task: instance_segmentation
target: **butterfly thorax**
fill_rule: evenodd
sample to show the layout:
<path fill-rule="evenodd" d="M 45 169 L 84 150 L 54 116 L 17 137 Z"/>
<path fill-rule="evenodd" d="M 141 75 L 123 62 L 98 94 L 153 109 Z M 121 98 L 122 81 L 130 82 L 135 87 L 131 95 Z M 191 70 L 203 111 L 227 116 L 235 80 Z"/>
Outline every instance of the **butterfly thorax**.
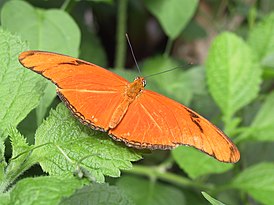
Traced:
<path fill-rule="evenodd" d="M 128 99 L 130 100 L 134 100 L 141 92 L 144 89 L 145 85 L 145 79 L 142 77 L 137 77 L 133 82 L 128 85 L 125 91 L 126 97 L 130 98 Z"/>
<path fill-rule="evenodd" d="M 136 77 L 134 81 L 126 86 L 124 93 L 124 99 L 121 104 L 117 107 L 112 116 L 109 124 L 109 128 L 114 128 L 119 124 L 126 112 L 129 106 L 142 92 L 142 89 L 143 91 L 146 84 L 146 83 L 145 79 L 142 77 Z"/>

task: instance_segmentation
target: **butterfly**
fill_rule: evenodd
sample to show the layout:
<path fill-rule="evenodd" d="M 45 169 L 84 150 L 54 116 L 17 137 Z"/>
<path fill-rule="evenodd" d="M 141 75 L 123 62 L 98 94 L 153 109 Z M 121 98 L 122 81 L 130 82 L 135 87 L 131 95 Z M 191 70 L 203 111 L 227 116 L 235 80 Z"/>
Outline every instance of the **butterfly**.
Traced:
<path fill-rule="evenodd" d="M 20 54 L 19 59 L 20 63 L 25 67 L 39 74 L 52 81 L 57 87 L 57 93 L 60 98 L 70 110 L 83 124 L 88 125 L 92 128 L 107 132 L 114 140 L 123 141 L 127 146 L 136 148 L 159 149 L 171 149 L 183 145 L 192 146 L 223 162 L 236 163 L 240 158 L 240 154 L 237 148 L 229 138 L 219 129 L 206 119 L 187 107 L 173 100 L 155 92 L 145 89 L 146 82 L 143 77 L 138 77 L 131 83 L 117 74 L 91 63 L 79 59 L 64 55 L 50 52 L 40 51 L 26 51 Z"/>

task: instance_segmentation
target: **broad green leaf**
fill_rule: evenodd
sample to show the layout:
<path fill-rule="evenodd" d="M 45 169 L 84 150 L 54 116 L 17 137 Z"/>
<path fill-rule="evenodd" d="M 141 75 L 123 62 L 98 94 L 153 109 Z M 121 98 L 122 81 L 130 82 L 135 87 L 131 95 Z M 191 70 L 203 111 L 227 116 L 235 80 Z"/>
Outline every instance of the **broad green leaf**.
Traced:
<path fill-rule="evenodd" d="M 80 31 L 74 20 L 64 11 L 55 9 L 44 10 L 32 7 L 31 5 L 24 1 L 8 1 L 3 7 L 1 14 L 1 20 L 3 28 L 8 29 L 8 30 L 21 35 L 21 38 L 29 43 L 31 49 L 40 50 L 52 51 L 74 56 L 77 58 L 80 44 Z M 54 89 L 50 89 L 50 85 L 49 88 L 42 99 L 37 109 L 37 124 L 39 125 L 44 117 L 44 115 L 51 104 L 56 95 Z"/>
<path fill-rule="evenodd" d="M 43 205 L 47 204 L 54 205 L 59 203 L 63 197 L 70 196 L 76 190 L 83 186 L 83 181 L 76 178 L 66 178 L 47 176 L 42 176 L 44 177 L 27 178 L 20 180 L 15 186 L 12 190 L 10 194 L 10 204 L 15 205 Z"/>
<path fill-rule="evenodd" d="M 79 166 L 89 172 L 91 176 L 95 178 L 99 182 L 104 182 L 104 175 L 109 176 L 116 177 L 120 176 L 120 169 L 129 169 L 133 166 L 130 161 L 134 161 L 138 160 L 142 157 L 136 153 L 134 149 L 127 148 L 123 143 L 118 143 L 114 141 L 105 133 L 93 130 L 87 126 L 82 125 L 78 120 L 73 117 L 68 109 L 61 103 L 60 103 L 55 110 L 52 110 L 49 117 L 42 124 L 38 129 L 36 133 L 36 146 L 44 145 L 34 151 L 38 158 L 43 170 L 51 175 L 60 175 L 68 172 L 73 173 Z"/>
<path fill-rule="evenodd" d="M 268 95 L 265 101 L 260 109 L 256 115 L 250 126 L 248 128 L 245 134 L 247 135 L 249 139 L 252 139 L 260 141 L 274 141 L 274 126 L 273 128 L 274 120 L 274 92 L 272 92 L 272 93 Z"/>
<path fill-rule="evenodd" d="M 233 33 L 225 32 L 215 38 L 211 46 L 206 63 L 206 72 L 207 80 L 210 92 L 218 106 L 219 106 L 224 115 L 224 119 L 225 123 L 231 123 L 232 116 L 241 108 L 249 103 L 258 95 L 260 82 L 261 82 L 261 70 L 251 50 L 247 44 Z"/>
<path fill-rule="evenodd" d="M 99 38 L 93 33 L 91 32 L 86 31 L 86 25 L 85 28 L 83 28 L 81 29 L 82 33 L 83 33 L 82 38 L 83 38 L 81 42 L 81 49 L 80 58 L 87 61 L 91 62 L 95 64 L 103 67 L 107 66 L 107 57 Z M 83 32 L 83 29 L 85 29 L 85 31 L 87 32 Z"/>
<path fill-rule="evenodd" d="M 78 52 L 80 43 L 80 33 L 79 29 L 77 25 L 74 21 L 67 13 L 62 10 L 53 9 L 45 10 L 35 8 L 26 2 L 22 1 L 15 0 L 13 1 L 9 1 L 4 5 L 2 9 L 1 16 L 2 27 L 16 33 L 20 34 L 23 40 L 27 40 L 30 45 L 31 50 L 32 49 L 44 50 L 58 52 L 74 56 L 78 56 Z"/>
<path fill-rule="evenodd" d="M 274 199 L 273 195 L 274 191 L 274 164 L 272 163 L 260 163 L 246 169 L 236 176 L 231 185 L 233 187 L 244 191 L 251 195 L 253 198 L 260 202 L 264 204 L 274 204 Z"/>
<path fill-rule="evenodd" d="M 172 155 L 176 162 L 179 166 L 182 169 L 193 179 L 197 178 L 204 175 L 211 174 L 221 173 L 225 172 L 233 167 L 233 165 L 231 164 L 222 163 L 200 151 L 197 150 L 191 147 L 180 146 L 172 151 Z"/>
<path fill-rule="evenodd" d="M 250 31 L 248 39 L 248 43 L 250 46 L 256 53 L 258 57 L 261 62 L 268 61 L 270 61 L 267 59 L 271 58 L 273 61 L 274 55 L 274 28 L 273 24 L 274 20 L 274 13 L 271 13 L 271 14 L 265 17 L 262 22 L 261 22 L 254 26 L 252 30 Z M 272 64 L 273 66 L 273 62 L 272 60 Z"/>
<path fill-rule="evenodd" d="M 201 95 L 208 94 L 206 87 L 205 76 L 205 70 L 203 66 L 197 66 L 191 68 L 186 71 L 185 72 L 186 79 L 184 80 L 188 83 L 187 84 L 191 85 L 188 88 L 192 90 L 193 94 L 197 95 Z"/>
<path fill-rule="evenodd" d="M 193 87 L 192 89 L 193 82 L 191 77 L 195 77 L 194 76 L 183 71 L 183 67 L 169 72 L 160 74 L 156 76 L 149 77 L 147 80 L 147 89 L 150 89 L 156 91 L 185 104 L 189 104 L 192 98 L 193 94 Z M 148 76 L 152 74 L 155 74 L 166 71 L 173 68 L 178 67 L 178 63 L 173 59 L 169 57 L 159 56 L 155 56 L 157 57 L 150 58 L 143 62 L 141 66 L 143 75 Z"/>
<path fill-rule="evenodd" d="M 125 194 L 125 193 L 121 191 L 118 187 L 107 185 L 109 184 L 98 184 L 94 183 L 87 186 L 86 186 L 81 189 L 76 191 L 74 194 L 67 198 L 65 198 L 61 201 L 60 205 L 68 205 L 83 204 L 104 205 L 102 204 L 109 205 L 129 205 L 134 204 Z"/>
<path fill-rule="evenodd" d="M 23 50 L 27 50 L 28 48 L 25 43 L 22 42 L 18 36 L 13 35 L 6 31 L 0 30 L 0 97 L 0 129 L 5 130 L 9 125 L 16 127 L 20 121 L 24 119 L 31 110 L 37 106 L 45 88 L 45 84 L 41 80 L 40 76 L 22 67 L 18 61 L 18 56 Z"/>
<path fill-rule="evenodd" d="M 10 194 L 8 193 L 0 193 L 0 199 L 1 205 L 10 205 Z"/>
<path fill-rule="evenodd" d="M 225 205 L 225 204 L 215 199 L 205 192 L 202 192 L 203 196 L 213 205 Z"/>
<path fill-rule="evenodd" d="M 49 107 L 52 103 L 54 99 L 55 99 L 57 94 L 56 93 L 56 86 L 50 81 L 46 81 L 47 84 L 45 90 L 44 89 L 44 94 L 42 98 L 41 99 L 40 104 L 36 109 L 36 116 L 37 126 L 39 126 L 42 122 L 47 112 Z"/>
<path fill-rule="evenodd" d="M 176 205 L 180 204 L 181 205 L 186 204 L 185 200 L 184 195 L 179 189 L 174 188 L 174 187 L 159 183 L 146 180 L 138 177 L 134 177 L 124 176 L 125 177 L 121 177 L 117 183 L 117 186 L 121 189 L 129 196 L 131 196 L 136 205 Z"/>
<path fill-rule="evenodd" d="M 193 16 L 195 11 L 198 4 L 198 0 L 168 0 L 170 1 L 162 0 L 145 0 L 144 2 L 149 11 L 157 18 L 163 28 L 164 31 L 171 39 L 175 39 L 180 33 L 192 17 Z"/>

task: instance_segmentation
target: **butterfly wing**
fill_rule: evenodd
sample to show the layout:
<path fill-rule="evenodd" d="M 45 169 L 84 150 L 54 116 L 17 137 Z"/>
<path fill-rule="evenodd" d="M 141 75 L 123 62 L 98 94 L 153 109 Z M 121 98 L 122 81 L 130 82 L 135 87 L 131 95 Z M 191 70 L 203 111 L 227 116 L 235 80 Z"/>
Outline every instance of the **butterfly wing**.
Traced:
<path fill-rule="evenodd" d="M 99 128 L 103 130 L 107 130 L 110 119 L 116 107 L 121 103 L 124 98 L 123 95 L 125 87 L 129 82 L 121 77 L 105 69 L 91 63 L 67 56 L 50 52 L 36 51 L 27 51 L 20 54 L 19 59 L 22 65 L 44 76 L 56 84 L 58 94 L 72 112 L 77 117 L 85 124 L 89 124 L 95 128 Z"/>
<path fill-rule="evenodd" d="M 186 107 L 166 97 L 154 92 L 145 89 L 142 94 L 136 98 L 134 102 L 130 105 L 126 114 L 118 126 L 109 132 L 115 139 L 124 141 L 126 143 L 130 146 L 141 148 L 160 149 L 170 149 L 180 145 L 187 145 L 192 146 L 214 157 L 220 161 L 227 162 L 237 162 L 240 157 L 239 151 L 236 147 L 225 134 L 207 120 L 198 114 Z"/>
<path fill-rule="evenodd" d="M 143 90 L 141 94 L 131 103 L 122 121 L 113 129 L 109 130 L 109 134 L 118 140 L 122 140 L 130 146 L 142 148 L 161 149 L 173 148 L 179 145 L 189 145 L 201 150 L 221 161 L 228 162 L 238 162 L 240 155 L 236 147 L 225 134 L 204 118 L 188 108 L 168 98 L 151 91 Z M 20 62 L 26 67 L 40 74 L 49 79 L 58 86 L 57 92 L 60 97 L 72 112 L 77 117 L 84 123 L 103 130 L 108 130 L 108 126 L 115 109 L 121 104 L 125 97 L 125 88 L 128 86 L 129 82 L 117 75 L 96 65 L 74 58 L 67 56 L 53 53 L 37 51 L 28 51 L 22 53 L 19 57 Z"/>

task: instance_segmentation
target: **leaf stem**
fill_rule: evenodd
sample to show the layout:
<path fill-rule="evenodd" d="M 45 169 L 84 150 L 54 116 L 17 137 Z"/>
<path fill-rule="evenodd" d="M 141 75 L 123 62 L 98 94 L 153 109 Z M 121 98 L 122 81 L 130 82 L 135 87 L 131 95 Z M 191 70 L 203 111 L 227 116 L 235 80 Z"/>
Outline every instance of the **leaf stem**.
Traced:
<path fill-rule="evenodd" d="M 68 8 L 69 5 L 71 0 L 65 0 L 62 5 L 60 9 L 64 11 Z"/>
<path fill-rule="evenodd" d="M 118 1 L 117 20 L 116 40 L 116 51 L 115 62 L 114 67 L 118 69 L 123 69 L 125 65 L 126 51 L 126 42 L 125 37 L 127 21 L 127 10 L 128 0 L 120 0 Z"/>
<path fill-rule="evenodd" d="M 173 39 L 169 38 L 167 42 L 164 54 L 165 57 L 168 57 L 170 55 L 173 43 Z"/>
<path fill-rule="evenodd" d="M 191 180 L 185 177 L 180 176 L 169 172 L 163 172 L 163 171 L 160 167 L 160 169 L 157 167 L 150 167 L 138 165 L 134 165 L 133 169 L 123 171 L 125 172 L 138 175 L 144 175 L 149 177 L 150 178 L 153 176 L 164 181 L 168 182 L 172 184 L 175 184 L 179 186 L 184 187 L 188 186 L 189 187 L 193 187 L 201 189 L 207 191 L 207 190 L 211 190 L 213 188 L 211 186 L 199 183 Z"/>

